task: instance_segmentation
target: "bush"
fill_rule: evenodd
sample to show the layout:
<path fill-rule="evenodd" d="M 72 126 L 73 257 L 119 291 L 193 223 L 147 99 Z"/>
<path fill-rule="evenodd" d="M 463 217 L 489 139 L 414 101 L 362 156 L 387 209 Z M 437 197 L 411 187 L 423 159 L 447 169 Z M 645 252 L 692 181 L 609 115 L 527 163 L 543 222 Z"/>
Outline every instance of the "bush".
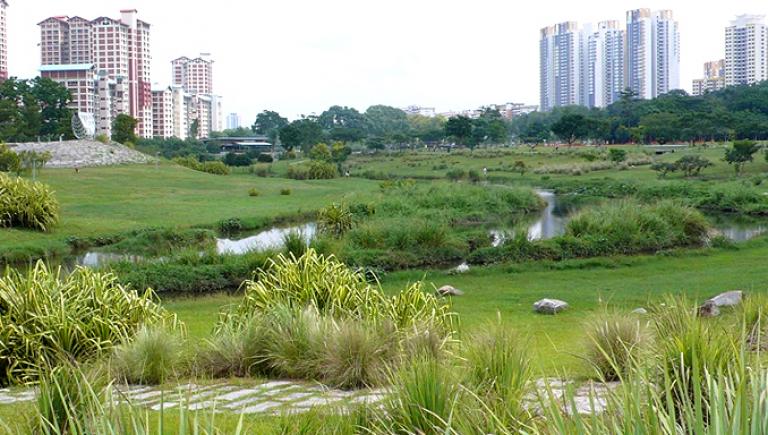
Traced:
<path fill-rule="evenodd" d="M 631 368 L 637 364 L 639 353 L 643 351 L 646 344 L 646 338 L 639 320 L 635 318 L 617 315 L 612 315 L 595 320 L 588 327 L 586 349 L 586 359 L 600 375 L 602 381 L 617 381 L 625 379 L 629 376 Z"/>
<path fill-rule="evenodd" d="M 480 182 L 481 181 L 481 177 L 479 171 L 473 169 L 468 172 L 468 177 L 471 182 L 476 183 Z"/>
<path fill-rule="evenodd" d="M 304 234 L 300 231 L 297 230 L 288 232 L 283 238 L 283 243 L 284 249 L 288 256 L 300 257 L 305 254 L 308 248 L 306 238 Z"/>
<path fill-rule="evenodd" d="M 231 218 L 226 220 L 220 221 L 217 226 L 221 232 L 226 233 L 234 233 L 243 230 L 243 225 L 242 221 L 238 218 Z"/>
<path fill-rule="evenodd" d="M 249 167 L 252 163 L 252 158 L 245 154 L 239 154 L 230 152 L 225 155 L 223 162 L 225 165 L 233 167 Z"/>
<path fill-rule="evenodd" d="M 635 201 L 626 200 L 618 203 L 604 205 L 587 209 L 578 214 L 567 224 L 566 235 L 559 240 L 566 242 L 568 237 L 573 237 L 587 243 L 596 242 L 604 248 L 602 254 L 624 254 L 654 251 L 676 247 L 701 246 L 707 237 L 709 224 L 702 214 L 694 209 L 677 203 L 666 201 L 651 205 L 641 204 Z"/>
<path fill-rule="evenodd" d="M 112 361 L 112 367 L 118 380 L 125 383 L 134 384 L 159 385 L 170 379 L 174 378 L 183 373 L 182 342 L 178 334 L 161 327 L 145 327 L 138 330 L 134 337 L 127 342 L 120 345 L 115 349 Z"/>
<path fill-rule="evenodd" d="M 139 296 L 131 289 L 119 285 L 115 276 L 96 272 L 81 267 L 66 277 L 61 277 L 61 271 L 52 271 L 40 262 L 26 274 L 9 270 L 0 281 L 0 383 L 34 381 L 44 367 L 55 367 L 64 360 L 87 360 L 109 351 L 128 337 L 132 337 L 141 325 L 148 325 L 175 320 L 155 303 L 152 291 L 148 290 Z"/>
<path fill-rule="evenodd" d="M 353 228 L 353 215 L 349 208 L 343 204 L 333 204 L 322 209 L 318 214 L 318 222 L 320 231 L 336 238 L 340 238 Z"/>
<path fill-rule="evenodd" d="M 309 167 L 308 171 L 309 179 L 316 180 L 329 179 L 333 179 L 338 177 L 338 172 L 337 167 L 333 164 L 328 162 L 318 161 L 314 161 L 309 163 Z"/>
<path fill-rule="evenodd" d="M 17 173 L 21 172 L 21 162 L 18 154 L 10 150 L 10 148 L 5 143 L 0 143 L 0 172 Z"/>
<path fill-rule="evenodd" d="M 288 188 L 282 188 L 280 191 L 280 195 L 285 196 L 289 196 L 292 194 L 292 190 Z"/>
<path fill-rule="evenodd" d="M 25 228 L 43 231 L 49 231 L 59 222 L 59 203 L 55 198 L 52 190 L 46 185 L 38 182 L 34 182 L 0 173 L 0 227 Z"/>
<path fill-rule="evenodd" d="M 110 139 L 106 134 L 100 133 L 102 134 L 98 134 L 95 136 L 95 140 L 103 144 L 108 144 L 110 143 Z"/>
<path fill-rule="evenodd" d="M 221 161 L 207 161 L 209 162 L 204 162 L 202 167 L 202 171 L 210 174 L 219 175 L 229 175 L 230 171 L 229 167 Z"/>
<path fill-rule="evenodd" d="M 305 180 L 309 179 L 309 169 L 306 165 L 300 164 L 293 164 L 289 166 L 287 172 L 287 177 L 291 179 L 300 180 Z"/>
<path fill-rule="evenodd" d="M 255 166 L 251 166 L 251 173 L 255 174 L 258 178 L 259 177 L 265 178 L 270 176 L 272 172 L 272 169 L 270 165 L 253 165 Z"/>
<path fill-rule="evenodd" d="M 609 149 L 609 160 L 615 163 L 619 163 L 623 162 L 627 160 L 627 154 L 626 150 L 615 148 L 613 148 Z"/>
<path fill-rule="evenodd" d="M 258 197 L 260 194 L 259 190 L 255 188 L 251 188 L 248 193 L 250 197 Z"/>
<path fill-rule="evenodd" d="M 274 158 L 270 154 L 262 153 L 258 155 L 257 160 L 258 162 L 263 163 L 272 163 L 274 162 Z"/>
<path fill-rule="evenodd" d="M 46 369 L 40 377 L 39 390 L 36 403 L 36 421 L 32 424 L 36 427 L 31 433 L 53 434 L 88 433 L 94 429 L 97 419 L 104 418 L 104 404 L 107 398 L 104 391 L 107 384 L 105 377 L 99 370 L 85 369 L 70 361 L 63 361 L 61 365 Z"/>
<path fill-rule="evenodd" d="M 446 176 L 449 180 L 454 181 L 459 181 L 466 178 L 467 176 L 467 172 L 462 169 L 456 169 L 446 172 Z"/>

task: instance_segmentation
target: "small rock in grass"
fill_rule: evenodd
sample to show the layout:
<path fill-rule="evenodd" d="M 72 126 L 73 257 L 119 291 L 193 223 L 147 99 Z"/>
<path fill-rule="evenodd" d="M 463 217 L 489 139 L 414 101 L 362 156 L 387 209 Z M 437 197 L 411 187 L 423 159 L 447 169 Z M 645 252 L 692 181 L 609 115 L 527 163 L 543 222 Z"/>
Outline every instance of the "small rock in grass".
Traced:
<path fill-rule="evenodd" d="M 456 296 L 463 296 L 464 292 L 452 286 L 448 285 L 447 285 L 437 289 L 436 294 L 441 297 Z"/>
<path fill-rule="evenodd" d="M 743 291 L 732 291 L 726 292 L 709 299 L 712 303 L 718 307 L 730 307 L 740 305 L 743 299 Z"/>
<path fill-rule="evenodd" d="M 537 313 L 542 314 L 554 315 L 565 310 L 569 307 L 568 303 L 560 300 L 554 299 L 542 299 L 534 304 L 534 309 Z"/>
<path fill-rule="evenodd" d="M 644 308 L 640 307 L 642 308 L 638 308 L 632 311 L 632 314 L 641 315 L 647 315 L 648 313 L 648 311 Z"/>

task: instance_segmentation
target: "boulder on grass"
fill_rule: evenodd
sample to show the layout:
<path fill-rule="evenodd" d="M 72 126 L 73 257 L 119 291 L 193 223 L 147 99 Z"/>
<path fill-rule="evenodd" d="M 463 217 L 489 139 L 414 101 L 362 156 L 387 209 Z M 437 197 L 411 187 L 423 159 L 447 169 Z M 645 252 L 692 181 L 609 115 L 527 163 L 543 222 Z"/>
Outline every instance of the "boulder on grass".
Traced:
<path fill-rule="evenodd" d="M 639 315 L 647 315 L 648 313 L 648 311 L 644 308 L 640 307 L 642 308 L 638 308 L 632 311 L 632 314 Z"/>
<path fill-rule="evenodd" d="M 543 314 L 552 315 L 556 314 L 565 310 L 569 307 L 568 303 L 560 300 L 554 299 L 543 299 L 534 303 L 534 309 L 536 313 Z"/>
<path fill-rule="evenodd" d="M 743 299 L 743 291 L 731 291 L 723 293 L 714 297 L 708 300 L 714 303 L 718 307 L 731 307 L 735 306 L 740 305 Z"/>
<path fill-rule="evenodd" d="M 437 289 L 436 294 L 441 297 L 448 297 L 463 296 L 464 292 L 450 285 L 447 285 Z"/>

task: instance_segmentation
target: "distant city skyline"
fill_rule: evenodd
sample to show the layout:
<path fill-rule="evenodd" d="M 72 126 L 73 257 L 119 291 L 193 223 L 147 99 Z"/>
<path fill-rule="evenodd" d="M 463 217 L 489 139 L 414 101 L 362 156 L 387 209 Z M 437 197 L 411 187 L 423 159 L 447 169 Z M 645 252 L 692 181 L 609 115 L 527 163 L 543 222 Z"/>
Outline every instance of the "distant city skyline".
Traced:
<path fill-rule="evenodd" d="M 693 79 L 701 78 L 703 63 L 723 57 L 726 27 L 739 15 L 768 15 L 768 5 L 762 0 L 734 0 L 716 7 L 674 0 L 641 2 L 597 0 L 586 4 L 558 0 L 521 7 L 517 3 L 480 0 L 472 4 L 427 0 L 417 3 L 400 0 L 374 5 L 346 0 L 331 0 L 322 4 L 306 1 L 288 3 L 271 0 L 255 3 L 235 0 L 221 0 L 215 7 L 197 8 L 179 7 L 179 3 L 138 0 L 117 3 L 98 0 L 38 0 L 32 1 L 9 0 L 8 15 L 9 53 L 9 74 L 25 78 L 36 76 L 40 65 L 37 22 L 54 15 L 111 16 L 116 8 L 135 8 L 152 27 L 152 82 L 165 86 L 171 74 L 170 61 L 185 53 L 211 52 L 216 59 L 216 93 L 225 96 L 225 113 L 239 112 L 245 125 L 250 125 L 258 112 L 270 108 L 293 120 L 302 114 L 319 113 L 334 104 L 352 106 L 362 111 L 374 104 L 435 107 L 438 112 L 460 111 L 503 100 L 538 104 L 538 32 L 543 26 L 571 20 L 585 23 L 621 19 L 627 10 L 642 8 L 674 10 L 681 34 L 681 87 L 690 92 Z"/>

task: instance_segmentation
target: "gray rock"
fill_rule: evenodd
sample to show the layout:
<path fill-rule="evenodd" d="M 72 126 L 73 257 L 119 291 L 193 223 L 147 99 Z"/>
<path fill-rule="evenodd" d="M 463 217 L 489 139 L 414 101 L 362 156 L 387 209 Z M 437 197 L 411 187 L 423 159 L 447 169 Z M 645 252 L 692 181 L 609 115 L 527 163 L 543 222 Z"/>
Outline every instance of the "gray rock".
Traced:
<path fill-rule="evenodd" d="M 743 299 L 743 291 L 732 291 L 726 292 L 709 299 L 715 306 L 720 307 L 730 307 L 740 305 Z"/>
<path fill-rule="evenodd" d="M 26 151 L 47 152 L 51 154 L 51 159 L 45 167 L 52 168 L 78 168 L 127 164 L 143 164 L 155 161 L 154 158 L 117 143 L 103 144 L 97 141 L 87 140 L 76 140 L 74 141 L 27 143 L 12 144 L 10 149 L 16 152 Z"/>
<path fill-rule="evenodd" d="M 554 315 L 565 310 L 569 307 L 568 303 L 561 300 L 553 299 L 542 299 L 534 304 L 534 309 L 537 313 L 542 314 Z"/>
<path fill-rule="evenodd" d="M 648 313 L 648 311 L 644 308 L 637 308 L 631 312 L 632 314 L 641 315 L 647 315 Z"/>
<path fill-rule="evenodd" d="M 720 311 L 718 307 L 712 300 L 706 302 L 701 306 L 699 308 L 698 312 L 699 316 L 707 318 L 712 317 L 716 317 L 720 315 Z"/>
<path fill-rule="evenodd" d="M 452 286 L 448 285 L 447 285 L 437 289 L 436 294 L 441 297 L 454 296 L 463 296 L 464 292 Z"/>

